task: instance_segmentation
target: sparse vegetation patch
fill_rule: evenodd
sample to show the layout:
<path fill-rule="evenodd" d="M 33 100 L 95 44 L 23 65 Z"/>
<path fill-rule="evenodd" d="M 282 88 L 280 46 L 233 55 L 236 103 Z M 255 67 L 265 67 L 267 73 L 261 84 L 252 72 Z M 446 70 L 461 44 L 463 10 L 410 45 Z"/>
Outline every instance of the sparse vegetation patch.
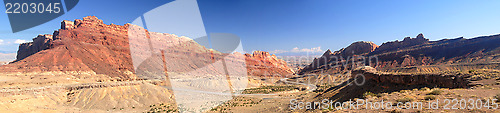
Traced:
<path fill-rule="evenodd" d="M 226 103 L 220 105 L 216 107 L 211 109 L 210 111 L 215 112 L 228 112 L 228 110 L 232 110 L 229 108 L 240 107 L 251 107 L 262 102 L 262 99 L 249 98 L 243 97 L 237 97 L 231 101 L 225 102 Z"/>
<path fill-rule="evenodd" d="M 371 92 L 366 92 L 363 94 L 363 98 L 367 98 L 371 96 L 372 97 L 374 97 L 378 95 Z"/>
<path fill-rule="evenodd" d="M 145 112 L 148 113 L 171 113 L 178 112 L 178 111 L 174 106 L 165 104 L 163 103 L 159 104 L 156 104 L 150 105 L 150 107 L 149 111 Z"/>
<path fill-rule="evenodd" d="M 272 93 L 285 91 L 289 91 L 298 89 L 300 89 L 298 90 L 303 89 L 299 87 L 294 85 L 282 85 L 278 86 L 264 86 L 256 88 L 246 89 L 243 91 L 243 94 L 267 94 Z"/>

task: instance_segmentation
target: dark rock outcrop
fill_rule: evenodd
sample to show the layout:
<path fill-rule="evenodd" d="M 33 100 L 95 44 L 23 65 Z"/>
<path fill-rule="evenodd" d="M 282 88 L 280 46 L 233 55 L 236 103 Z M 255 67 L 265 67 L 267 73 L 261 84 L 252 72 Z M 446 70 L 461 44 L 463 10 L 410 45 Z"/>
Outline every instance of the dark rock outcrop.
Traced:
<path fill-rule="evenodd" d="M 378 84 L 385 84 L 408 85 L 417 85 L 435 87 L 458 88 L 467 88 L 470 82 L 467 78 L 468 76 L 453 75 L 449 75 L 438 73 L 415 74 L 411 74 L 409 73 L 405 74 L 383 73 L 379 72 L 374 68 L 367 66 L 362 66 L 352 70 L 352 78 L 359 77 L 356 79 L 364 79 L 368 81 L 374 81 Z M 359 76 L 365 76 L 364 77 Z"/>
<path fill-rule="evenodd" d="M 50 43 L 53 39 L 53 36 L 51 35 L 45 34 L 47 35 L 38 35 L 37 37 L 33 38 L 33 42 L 31 42 L 20 44 L 17 54 L 16 59 L 17 59 L 16 61 L 22 60 L 23 59 L 38 52 L 49 48 L 50 47 Z"/>
<path fill-rule="evenodd" d="M 411 74 L 407 73 L 392 73 L 380 72 L 373 68 L 369 66 L 361 66 L 357 68 L 352 70 L 350 79 L 337 86 L 329 88 L 320 93 L 312 98 L 312 99 L 316 101 L 320 101 L 324 99 L 327 99 L 339 102 L 344 102 L 354 98 L 362 98 L 366 92 L 379 93 L 385 93 L 398 92 L 402 90 L 420 89 L 425 87 L 432 88 L 438 87 L 443 88 L 466 88 L 470 87 L 471 83 L 470 75 L 466 74 L 461 74 L 431 73 L 415 73 Z"/>

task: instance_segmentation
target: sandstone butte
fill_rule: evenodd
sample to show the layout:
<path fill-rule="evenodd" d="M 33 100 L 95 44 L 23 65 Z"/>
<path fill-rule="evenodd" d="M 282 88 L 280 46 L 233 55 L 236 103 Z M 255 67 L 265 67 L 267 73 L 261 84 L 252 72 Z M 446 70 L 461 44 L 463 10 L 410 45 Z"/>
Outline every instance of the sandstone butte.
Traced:
<path fill-rule="evenodd" d="M 151 32 L 141 27 L 132 24 L 118 25 L 112 24 L 108 25 L 103 23 L 103 21 L 94 16 L 89 16 L 71 21 L 65 20 L 61 22 L 61 28 L 51 34 L 38 35 L 31 42 L 20 44 L 17 54 L 17 59 L 9 64 L 0 67 L 1 73 L 30 73 L 53 72 L 82 72 L 106 75 L 111 78 L 122 79 L 137 79 L 136 70 L 133 64 L 131 53 L 131 48 L 137 48 L 139 49 L 147 47 L 135 47 L 138 45 L 129 45 L 129 35 L 145 36 L 149 39 L 158 40 L 165 43 L 158 44 L 169 48 L 164 50 L 166 55 L 165 62 L 168 67 L 168 72 L 183 72 L 209 65 L 209 64 L 226 57 L 231 62 L 244 63 L 248 75 L 255 76 L 284 75 L 289 75 L 294 73 L 287 65 L 286 62 L 267 52 L 260 51 L 256 51 L 251 54 L 231 53 L 221 53 L 211 49 L 205 48 L 189 38 L 172 34 Z M 144 70 L 159 68 L 147 63 L 161 63 L 161 60 L 149 59 L 149 62 L 142 63 L 137 69 L 147 68 Z M 208 67 L 208 73 L 221 74 L 220 72 L 212 72 Z M 141 31 L 146 32 L 141 34 L 135 31 Z M 190 59 L 195 57 L 195 61 Z"/>

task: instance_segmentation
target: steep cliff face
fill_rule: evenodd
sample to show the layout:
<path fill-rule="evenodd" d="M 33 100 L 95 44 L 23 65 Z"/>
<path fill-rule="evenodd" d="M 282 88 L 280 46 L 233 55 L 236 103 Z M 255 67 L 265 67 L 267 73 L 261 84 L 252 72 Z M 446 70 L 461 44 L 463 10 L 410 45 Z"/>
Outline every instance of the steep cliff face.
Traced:
<path fill-rule="evenodd" d="M 267 52 L 261 51 L 254 51 L 253 54 L 245 54 L 245 57 L 247 65 L 247 71 L 248 71 L 250 75 L 267 76 L 275 75 L 274 76 L 290 75 L 294 73 L 293 71 L 287 64 L 284 60 L 280 59 L 278 59 L 275 55 L 271 55 Z"/>
<path fill-rule="evenodd" d="M 48 72 L 81 71 L 107 75 L 112 78 L 127 79 L 133 79 L 143 75 L 159 74 L 164 71 L 173 72 L 186 72 L 198 69 L 214 74 L 225 74 L 222 72 L 213 68 L 220 68 L 214 65 L 206 66 L 225 58 L 229 62 L 236 62 L 233 64 L 244 64 L 246 60 L 250 70 L 257 69 L 272 74 L 285 74 L 292 73 L 284 61 L 270 55 L 266 52 L 257 52 L 253 55 L 247 56 L 237 53 L 233 54 L 223 53 L 203 47 L 191 39 L 181 36 L 165 33 L 150 32 L 143 28 L 138 26 L 129 24 L 121 25 L 108 25 L 103 23 L 103 21 L 94 16 L 90 16 L 79 19 L 72 21 L 61 21 L 61 28 L 56 31 L 51 35 L 40 35 L 32 40 L 33 42 L 21 44 L 18 54 L 16 62 L 0 67 L 0 70 L 4 73 L 11 73 Z M 236 66 L 226 66 L 237 71 Z M 257 74 L 261 74 L 248 71 L 250 75 Z M 145 58 L 138 60 L 133 60 L 132 58 Z M 139 39 L 131 39 L 131 38 L 143 37 Z M 159 47 L 161 48 L 151 48 L 151 46 Z M 162 67 L 157 65 L 165 63 Z M 133 40 L 135 45 L 130 45 Z M 136 42 L 140 42 L 138 46 Z M 139 72 L 136 70 L 144 70 Z"/>
<path fill-rule="evenodd" d="M 130 79 L 132 70 L 131 66 L 129 49 L 128 45 L 127 30 L 128 24 L 123 26 L 115 25 L 109 25 L 103 24 L 101 20 L 94 16 L 90 16 L 88 17 L 84 17 L 83 20 L 78 19 L 73 22 L 76 23 L 72 25 L 70 21 L 63 21 L 60 29 L 56 31 L 51 35 L 40 35 L 32 40 L 33 42 L 21 44 L 18 54 L 16 62 L 0 67 L 3 72 L 28 72 L 75 71 L 92 72 L 98 74 L 105 74 L 111 77 L 116 77 L 126 79 Z"/>
<path fill-rule="evenodd" d="M 29 56 L 38 52 L 49 48 L 49 42 L 53 40 L 53 36 L 51 35 L 45 34 L 47 35 L 38 35 L 37 37 L 33 38 L 33 42 L 31 42 L 20 44 L 17 54 L 16 58 L 17 60 L 15 61 L 21 60 Z"/>
<path fill-rule="evenodd" d="M 383 71 L 392 70 L 395 68 L 400 68 L 416 66 L 439 65 L 459 64 L 468 63 L 487 63 L 496 61 L 500 61 L 500 57 L 495 57 L 500 54 L 500 35 L 485 36 L 469 39 L 460 38 L 452 39 L 447 39 L 436 41 L 430 41 L 423 36 L 423 34 L 420 34 L 415 38 L 406 37 L 403 41 L 396 41 L 384 43 L 380 46 L 371 51 L 360 49 L 356 50 L 362 52 L 355 54 L 349 54 L 346 56 L 338 55 L 344 52 L 334 52 L 332 55 L 318 58 L 323 60 L 314 60 L 311 65 L 299 71 L 299 74 L 314 73 L 318 73 L 322 72 L 331 74 L 347 72 L 358 66 L 371 66 Z M 347 49 L 342 49 L 338 51 L 344 51 Z M 336 55 L 338 57 L 330 57 Z M 423 71 L 424 69 L 417 69 Z M 328 50 L 325 54 L 329 53 Z"/>

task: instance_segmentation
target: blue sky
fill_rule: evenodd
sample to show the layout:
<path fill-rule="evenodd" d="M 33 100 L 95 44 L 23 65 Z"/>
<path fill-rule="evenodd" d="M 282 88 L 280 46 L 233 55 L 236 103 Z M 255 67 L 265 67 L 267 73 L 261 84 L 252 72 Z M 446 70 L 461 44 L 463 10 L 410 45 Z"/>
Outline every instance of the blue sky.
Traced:
<path fill-rule="evenodd" d="M 466 38 L 495 34 L 500 34 L 500 14 L 499 1 L 438 0 L 334 0 L 204 0 L 200 0 L 198 3 L 205 28 L 207 33 L 230 33 L 238 35 L 242 40 L 244 50 L 248 52 L 255 50 L 291 52 L 315 51 L 320 54 L 327 49 L 337 50 L 356 41 L 371 41 L 379 45 L 386 41 L 401 40 L 406 36 L 414 37 L 419 33 L 423 33 L 425 37 L 434 40 L 446 38 L 454 38 L 462 36 Z M 0 52 L 8 53 L 17 51 L 16 40 L 30 40 L 38 34 L 50 34 L 59 28 L 61 20 L 69 20 L 80 19 L 85 16 L 94 15 L 101 19 L 107 24 L 113 23 L 121 25 L 132 22 L 138 15 L 166 2 L 164 1 L 152 0 L 147 2 L 143 1 L 111 0 L 82 0 L 75 8 L 64 15 L 46 23 L 24 31 L 16 33 L 11 33 L 9 21 L 6 14 L 0 14 L 0 41 Z M 1 6 L 0 12 L 5 12 L 5 6 Z"/>

